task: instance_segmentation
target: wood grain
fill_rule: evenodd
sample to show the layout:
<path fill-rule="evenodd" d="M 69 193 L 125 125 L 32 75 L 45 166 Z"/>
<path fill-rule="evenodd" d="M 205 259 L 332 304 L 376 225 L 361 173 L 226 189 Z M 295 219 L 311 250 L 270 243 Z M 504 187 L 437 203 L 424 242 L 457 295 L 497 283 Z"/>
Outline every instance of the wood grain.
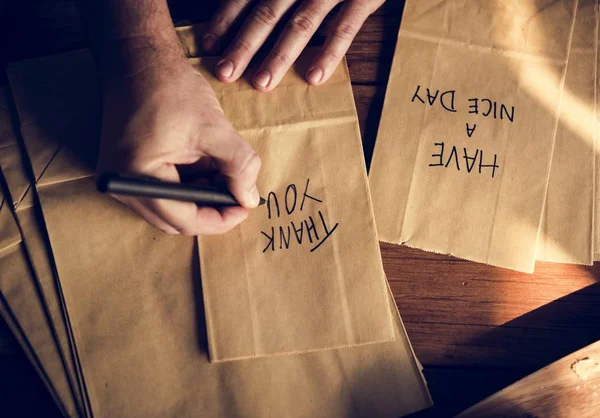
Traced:
<path fill-rule="evenodd" d="M 523 379 L 486 399 L 459 415 L 460 418 L 479 417 L 509 417 L 520 418 L 535 417 L 588 418 L 597 417 L 600 410 L 600 342 L 596 342 L 558 361 Z"/>

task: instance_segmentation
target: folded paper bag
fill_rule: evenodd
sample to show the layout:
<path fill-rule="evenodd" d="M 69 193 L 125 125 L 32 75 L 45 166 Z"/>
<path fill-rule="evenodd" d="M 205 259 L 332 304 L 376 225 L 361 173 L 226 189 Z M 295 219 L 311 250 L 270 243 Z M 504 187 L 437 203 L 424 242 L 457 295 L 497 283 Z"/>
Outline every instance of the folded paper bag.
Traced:
<path fill-rule="evenodd" d="M 65 416 L 74 417 L 78 414 L 68 378 L 64 370 L 62 359 L 45 313 L 44 307 L 39 298 L 35 282 L 24 246 L 8 200 L 4 198 L 1 186 L 0 189 L 0 312 L 10 327 L 21 346 L 61 411 Z"/>
<path fill-rule="evenodd" d="M 595 201 L 594 234 L 594 261 L 600 261 L 600 152 L 598 152 L 600 149 L 600 66 L 598 63 L 600 56 L 598 45 L 600 45 L 600 29 L 596 34 L 596 63 L 597 67 L 596 71 L 595 88 L 595 106 L 596 128 L 595 126 L 596 139 L 595 143 L 596 147 L 595 170 Z"/>
<path fill-rule="evenodd" d="M 32 285 L 39 289 L 38 297 L 28 301 L 33 304 L 37 303 L 41 304 L 50 321 L 52 334 L 57 340 L 59 353 L 65 364 L 65 372 L 75 395 L 79 410 L 84 411 L 86 403 L 81 377 L 77 370 L 77 353 L 69 335 L 69 325 L 63 307 L 58 284 L 48 259 L 47 240 L 34 194 L 31 184 L 29 162 L 24 161 L 23 148 L 17 141 L 18 126 L 12 126 L 9 99 L 6 95 L 3 109 L 5 118 L 0 137 L 0 165 L 13 206 L 15 216 L 18 221 L 27 255 L 33 267 Z M 35 138 L 35 126 L 45 126 L 44 141 L 30 143 L 34 172 L 39 176 L 58 149 L 56 138 L 69 133 L 79 125 L 71 120 L 89 124 L 86 120 L 78 117 L 79 112 L 73 112 L 78 108 L 88 108 L 81 103 L 88 97 L 96 97 L 85 90 L 81 90 L 83 97 L 78 104 L 67 101 L 46 100 L 44 94 L 40 99 L 29 103 L 28 108 L 38 109 L 36 120 L 29 120 L 27 114 L 22 114 L 23 131 L 29 132 L 29 138 Z M 45 73 L 50 79 L 37 76 L 27 78 L 27 82 L 41 90 L 51 89 L 57 84 L 60 76 L 69 72 L 56 68 Z M 32 318 L 38 323 L 46 319 Z M 65 109 L 64 101 L 71 106 Z M 51 112 L 44 111 L 48 107 L 52 108 Z M 60 114 L 74 116 L 65 118 Z M 63 398 L 71 395 L 62 393 Z M 34 352 L 40 348 L 33 346 Z M 35 311 L 35 305 L 30 310 Z"/>
<path fill-rule="evenodd" d="M 2 313 L 14 334 L 62 412 L 67 416 L 77 416 L 80 410 L 74 398 L 72 382 L 64 365 L 64 357 L 55 338 L 54 329 L 47 314 L 47 306 L 42 299 L 34 273 L 30 263 L 30 256 L 23 240 L 13 212 L 14 195 L 10 194 L 12 200 L 4 196 L 4 192 L 0 186 L 0 299 L 2 299 Z M 0 97 L 0 170 L 10 176 L 13 186 L 26 183 L 26 178 L 22 183 L 17 180 L 24 172 L 13 125 L 11 119 L 6 91 L 2 89 Z M 8 184 L 7 179 L 1 179 L 0 184 Z M 20 199 L 27 204 L 28 198 Z M 20 223 L 21 229 L 25 225 Z"/>
<path fill-rule="evenodd" d="M 392 309 L 395 341 L 350 349 L 332 350 L 295 356 L 278 356 L 250 361 L 230 362 L 212 365 L 208 363 L 197 254 L 193 239 L 165 235 L 152 228 L 119 203 L 95 192 L 93 178 L 78 171 L 68 173 L 79 161 L 68 164 L 76 156 L 65 146 L 50 160 L 37 185 L 58 273 L 93 410 L 97 416 L 162 416 L 166 415 L 241 416 L 401 416 L 431 405 L 429 396 L 396 310 Z M 82 101 L 76 94 L 72 98 L 56 83 L 52 89 L 38 89 L 46 69 L 57 67 L 54 61 L 78 59 L 68 55 L 34 60 L 14 65 L 9 73 L 19 113 L 53 112 L 53 106 L 35 111 L 20 108 L 33 101 L 18 95 L 51 95 L 55 101 Z M 62 77 L 63 82 L 89 75 L 94 70 L 87 65 L 72 66 Z M 218 84 L 225 109 L 237 94 L 237 87 Z M 93 124 L 86 131 L 66 130 L 64 134 L 86 139 L 98 137 Z M 31 139 L 44 143 L 45 126 L 23 134 L 26 143 Z M 269 96 L 249 91 L 246 99 L 251 107 L 255 101 L 272 100 Z M 42 74 L 35 82 L 24 83 L 23 72 L 34 75 L 33 67 Z M 279 106 L 285 115 L 291 103 L 283 100 Z M 62 138 L 66 144 L 78 142 L 72 138 Z M 54 138 L 47 138 L 50 148 Z M 53 173 L 45 183 L 44 176 Z"/>
<path fill-rule="evenodd" d="M 579 0 L 577 10 L 569 60 L 567 64 L 564 89 L 559 114 L 558 128 L 555 141 L 548 187 L 536 257 L 536 260 L 591 265 L 593 261 L 593 228 L 595 212 L 595 179 L 594 181 L 596 122 L 594 107 L 597 42 L 592 34 L 596 34 L 598 25 L 597 0 Z"/>
<path fill-rule="evenodd" d="M 200 237 L 200 256 L 211 360 L 221 361 L 295 353 L 387 341 L 393 338 L 384 275 L 370 202 L 357 118 L 346 64 L 340 65 L 324 88 L 309 87 L 301 76 L 310 56 L 304 55 L 297 65 L 300 69 L 289 74 L 278 88 L 266 100 L 256 99 L 256 92 L 248 82 L 242 81 L 227 89 L 216 83 L 214 87 L 232 124 L 256 150 L 264 163 L 257 185 L 267 202 L 253 211 L 244 223 L 225 235 Z M 198 66 L 208 79 L 215 81 L 210 67 Z M 236 305 L 235 311 L 222 308 Z"/>
<path fill-rule="evenodd" d="M 407 0 L 399 33 L 371 167 L 370 181 L 378 232 L 381 240 L 527 272 L 533 272 L 540 225 L 556 128 L 557 112 L 574 23 L 576 0 L 555 1 L 548 5 L 530 0 L 515 2 L 465 0 Z"/>
<path fill-rule="evenodd" d="M 0 187 L 0 258 L 15 251 L 22 240 L 20 234 L 13 217 L 10 206 L 10 202 L 4 198 L 4 195 Z"/>

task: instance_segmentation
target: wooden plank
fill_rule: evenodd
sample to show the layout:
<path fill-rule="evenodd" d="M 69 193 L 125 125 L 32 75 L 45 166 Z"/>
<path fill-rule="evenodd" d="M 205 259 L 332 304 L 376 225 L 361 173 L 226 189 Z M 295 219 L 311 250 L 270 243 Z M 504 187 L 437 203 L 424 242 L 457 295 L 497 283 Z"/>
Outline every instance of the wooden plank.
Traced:
<path fill-rule="evenodd" d="M 552 416 L 586 418 L 596 417 L 600 415 L 600 341 L 599 341 L 552 364 L 493 395 L 459 415 L 461 418 L 476 417 L 487 417 L 508 416 L 517 418 L 522 417 L 548 417 Z"/>

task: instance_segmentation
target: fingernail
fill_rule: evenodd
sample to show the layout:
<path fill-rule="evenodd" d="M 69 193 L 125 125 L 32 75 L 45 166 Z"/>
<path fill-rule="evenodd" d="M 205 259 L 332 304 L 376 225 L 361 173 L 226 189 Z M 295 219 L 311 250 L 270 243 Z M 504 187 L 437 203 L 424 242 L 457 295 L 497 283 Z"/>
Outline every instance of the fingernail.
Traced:
<path fill-rule="evenodd" d="M 256 185 L 254 185 L 250 190 L 248 193 L 248 200 L 251 207 L 257 207 L 259 203 L 260 198 L 258 190 Z"/>
<path fill-rule="evenodd" d="M 234 70 L 234 66 L 232 62 L 228 60 L 221 62 L 217 64 L 216 71 L 221 75 L 224 77 L 228 78 L 232 76 Z"/>
<path fill-rule="evenodd" d="M 263 88 L 267 87 L 271 79 L 271 75 L 269 71 L 265 70 L 262 70 L 256 75 L 254 79 L 255 83 L 259 85 Z"/>
<path fill-rule="evenodd" d="M 314 68 L 310 70 L 309 70 L 307 74 L 307 78 L 310 83 L 316 84 L 320 82 L 322 80 L 323 76 L 323 71 L 319 68 Z"/>
<path fill-rule="evenodd" d="M 214 35 L 210 34 L 205 34 L 203 38 L 203 47 L 205 51 L 210 52 L 215 52 L 217 48 L 217 39 Z"/>

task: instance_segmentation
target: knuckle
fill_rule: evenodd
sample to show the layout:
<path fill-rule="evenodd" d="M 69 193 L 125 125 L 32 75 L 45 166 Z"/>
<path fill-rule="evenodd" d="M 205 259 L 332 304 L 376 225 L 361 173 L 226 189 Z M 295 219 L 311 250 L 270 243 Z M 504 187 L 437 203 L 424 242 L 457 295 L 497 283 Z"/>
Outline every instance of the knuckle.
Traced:
<path fill-rule="evenodd" d="M 350 23 L 346 22 L 339 25 L 334 32 L 334 36 L 341 39 L 346 40 L 352 40 L 358 31 L 357 26 L 354 22 Z"/>
<path fill-rule="evenodd" d="M 278 19 L 278 15 L 275 10 L 272 3 L 264 1 L 258 4 L 254 10 L 253 16 L 252 18 L 257 22 L 269 26 L 274 26 Z"/>
<path fill-rule="evenodd" d="M 242 158 L 238 175 L 246 177 L 253 177 L 257 175 L 259 171 L 262 164 L 261 160 L 257 153 L 251 148 L 249 152 L 245 151 L 246 156 Z"/>
<path fill-rule="evenodd" d="M 271 55 L 270 60 L 271 62 L 282 65 L 282 66 L 286 66 L 290 63 L 290 59 L 288 55 L 286 53 L 279 51 L 274 51 Z"/>
<path fill-rule="evenodd" d="M 237 39 L 232 45 L 230 51 L 233 53 L 242 53 L 247 54 L 251 53 L 251 48 L 250 43 L 242 39 Z"/>
<path fill-rule="evenodd" d="M 217 13 L 211 20 L 211 24 L 225 25 L 228 26 L 232 24 L 236 18 L 239 13 L 249 4 L 250 0 L 230 0 L 223 3 L 221 8 L 217 12 Z"/>
<path fill-rule="evenodd" d="M 329 50 L 324 52 L 323 57 L 326 61 L 336 62 L 340 60 L 341 60 L 342 56 L 340 54 L 333 50 Z"/>
<path fill-rule="evenodd" d="M 218 16 L 217 16 L 209 23 L 209 27 L 210 27 L 212 31 L 216 31 L 221 28 L 230 26 L 232 23 L 232 21 L 224 17 Z"/>
<path fill-rule="evenodd" d="M 224 17 L 219 14 L 215 14 L 210 20 L 208 25 L 210 29 L 214 30 L 217 27 L 224 23 Z"/>
<path fill-rule="evenodd" d="M 224 29 L 232 25 L 234 21 L 233 17 L 226 15 L 222 13 L 219 13 L 212 18 L 209 23 L 209 28 L 213 30 L 213 31 L 221 29 Z"/>
<path fill-rule="evenodd" d="M 233 5 L 237 6 L 238 9 L 240 9 L 246 6 L 249 2 L 249 0 L 230 0 L 230 1 Z"/>
<path fill-rule="evenodd" d="M 290 23 L 290 28 L 295 32 L 302 35 L 307 35 L 313 32 L 315 26 L 313 18 L 311 16 L 304 14 L 299 14 L 294 16 Z"/>
<path fill-rule="evenodd" d="M 260 167 L 260 159 L 258 155 L 254 150 L 241 136 L 238 143 L 233 147 L 229 159 L 228 157 L 229 163 L 227 166 L 227 170 L 222 173 L 231 178 L 243 178 L 249 175 L 253 175 L 254 170 L 257 174 Z"/>
<path fill-rule="evenodd" d="M 385 0 L 354 0 L 353 3 L 354 6 L 364 10 L 373 10 L 379 6 L 379 5 L 383 4 Z"/>

